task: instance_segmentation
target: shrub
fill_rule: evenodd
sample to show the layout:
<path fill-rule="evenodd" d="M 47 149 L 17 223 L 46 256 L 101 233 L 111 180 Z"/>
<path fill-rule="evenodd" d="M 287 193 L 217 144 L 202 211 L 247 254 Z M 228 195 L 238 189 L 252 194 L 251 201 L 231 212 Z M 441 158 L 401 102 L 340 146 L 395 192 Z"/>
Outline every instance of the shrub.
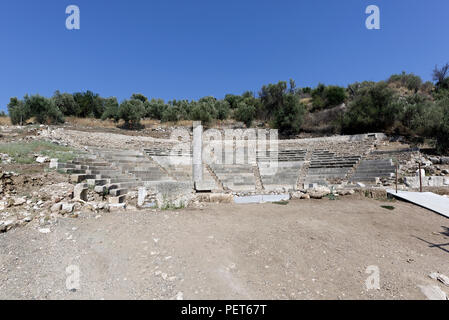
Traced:
<path fill-rule="evenodd" d="M 145 109 L 142 101 L 138 100 L 125 100 L 120 104 L 119 111 L 119 118 L 125 121 L 125 128 L 135 129 L 140 127 L 140 122 L 141 118 L 145 115 Z"/>
<path fill-rule="evenodd" d="M 389 78 L 387 82 L 390 83 L 396 83 L 403 87 L 416 92 L 421 88 L 422 84 L 423 83 L 421 78 L 420 77 L 413 74 L 412 73 L 408 74 L 406 72 L 402 72 L 402 74 L 397 74 L 393 75 Z"/>
<path fill-rule="evenodd" d="M 190 115 L 191 120 L 195 120 L 200 121 L 206 124 L 210 123 L 212 119 L 216 119 L 217 115 L 217 111 L 216 111 L 214 106 L 215 102 L 203 100 L 201 100 L 197 103 L 195 103 L 191 110 Z"/>
<path fill-rule="evenodd" d="M 52 99 L 53 99 L 55 104 L 63 114 L 63 115 L 70 116 L 75 116 L 79 114 L 80 112 L 80 107 L 76 101 L 75 100 L 72 94 L 66 93 L 61 94 L 59 91 L 56 91 L 53 96 Z"/>
<path fill-rule="evenodd" d="M 339 105 L 343 103 L 346 99 L 346 91 L 344 88 L 336 86 L 329 86 L 325 88 L 324 95 L 327 102 L 327 107 L 331 107 Z"/>
<path fill-rule="evenodd" d="M 252 122 L 255 118 L 256 114 L 256 109 L 253 105 L 249 105 L 243 102 L 240 102 L 237 107 L 237 108 L 234 113 L 234 118 L 238 121 L 240 121 L 244 123 L 248 128 L 251 126 Z"/>
<path fill-rule="evenodd" d="M 63 114 L 56 105 L 53 99 L 48 99 L 39 95 L 34 95 L 30 97 L 27 94 L 24 98 L 25 109 L 30 110 L 32 116 L 34 116 L 37 122 L 43 124 L 43 123 L 50 124 L 55 124 L 64 122 Z"/>
<path fill-rule="evenodd" d="M 12 125 L 22 125 L 27 122 L 26 121 L 32 117 L 31 111 L 29 108 L 29 106 L 25 106 L 24 102 L 20 100 L 16 97 L 12 98 L 10 98 L 10 101 L 7 107 L 8 107 L 8 111 L 11 121 Z"/>
<path fill-rule="evenodd" d="M 139 100 L 143 103 L 147 102 L 148 100 L 148 98 L 142 94 L 138 93 L 134 93 L 133 95 L 132 93 L 131 100 Z"/>
<path fill-rule="evenodd" d="M 115 121 L 113 122 L 118 122 L 120 118 L 119 111 L 119 105 L 117 99 L 118 98 L 113 97 L 104 99 L 104 103 L 105 109 L 101 118 L 103 120 L 109 119 L 113 119 Z"/>
<path fill-rule="evenodd" d="M 305 105 L 301 104 L 298 95 L 289 94 L 284 97 L 284 103 L 283 107 L 276 112 L 274 120 L 274 126 L 279 130 L 282 135 L 294 135 L 299 133 L 302 125 L 303 119 L 305 112 Z"/>
<path fill-rule="evenodd" d="M 88 117 L 94 117 L 100 119 L 104 112 L 104 101 L 99 95 L 92 92 L 88 90 L 89 91 L 83 92 L 74 93 L 73 97 L 80 107 L 78 116 L 83 118 Z"/>
<path fill-rule="evenodd" d="M 163 116 L 164 113 L 167 108 L 167 106 L 162 99 L 151 99 L 151 101 L 145 103 L 146 115 L 146 117 L 152 118 L 153 119 L 162 120 Z"/>
<path fill-rule="evenodd" d="M 342 121 L 342 130 L 346 133 L 351 133 L 349 134 L 383 131 L 391 127 L 397 118 L 398 112 L 398 105 L 394 101 L 394 92 L 389 88 L 385 82 L 380 82 L 372 86 L 368 86 L 358 90 L 357 94 L 349 107 L 349 109 L 345 114 Z"/>
<path fill-rule="evenodd" d="M 443 99 L 437 103 L 438 107 L 441 108 L 441 121 L 439 125 L 435 130 L 436 146 L 437 151 L 443 154 L 449 154 L 449 99 Z"/>
<path fill-rule="evenodd" d="M 177 108 L 174 106 L 168 106 L 164 111 L 162 115 L 162 119 L 160 119 L 164 122 L 175 122 L 179 120 L 178 117 L 179 113 L 178 115 Z"/>
<path fill-rule="evenodd" d="M 230 106 L 228 102 L 224 100 L 220 100 L 215 103 L 216 116 L 218 120 L 224 120 L 228 118 L 230 113 Z"/>

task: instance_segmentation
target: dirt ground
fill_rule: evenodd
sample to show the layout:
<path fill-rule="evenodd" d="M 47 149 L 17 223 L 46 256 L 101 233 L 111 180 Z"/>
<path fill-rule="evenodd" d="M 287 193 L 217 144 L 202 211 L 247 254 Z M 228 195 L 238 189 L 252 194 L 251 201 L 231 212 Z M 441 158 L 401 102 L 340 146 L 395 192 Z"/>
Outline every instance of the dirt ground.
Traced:
<path fill-rule="evenodd" d="M 0 235 L 0 299 L 171 299 L 175 298 L 192 299 L 425 299 L 418 285 L 438 285 L 449 294 L 449 288 L 428 277 L 432 271 L 449 275 L 449 220 L 429 211 L 404 202 L 383 202 L 354 196 L 335 200 L 306 200 L 290 201 L 287 205 L 267 204 L 255 205 L 209 204 L 204 208 L 163 211 L 150 210 L 131 212 L 113 212 L 85 218 L 62 218 L 45 234 L 38 231 L 39 225 L 32 223 Z M 370 274 L 366 272 L 368 266 L 378 266 L 380 278 L 380 289 L 367 290 L 365 283 Z M 74 274 L 68 266 L 79 268 L 79 290 L 68 290 L 66 283 Z M 395 210 L 383 209 L 381 205 L 393 205 Z"/>

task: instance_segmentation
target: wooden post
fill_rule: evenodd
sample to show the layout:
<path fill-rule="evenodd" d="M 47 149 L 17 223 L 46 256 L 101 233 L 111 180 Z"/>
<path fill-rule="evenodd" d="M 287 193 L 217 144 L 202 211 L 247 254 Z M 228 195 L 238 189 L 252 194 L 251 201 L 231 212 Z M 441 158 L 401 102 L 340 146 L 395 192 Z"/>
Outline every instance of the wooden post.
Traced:
<path fill-rule="evenodd" d="M 419 161 L 419 175 L 420 189 L 421 194 L 422 192 L 422 179 L 421 168 L 421 164 Z"/>
<path fill-rule="evenodd" d="M 398 163 L 396 163 L 396 195 L 398 192 Z"/>

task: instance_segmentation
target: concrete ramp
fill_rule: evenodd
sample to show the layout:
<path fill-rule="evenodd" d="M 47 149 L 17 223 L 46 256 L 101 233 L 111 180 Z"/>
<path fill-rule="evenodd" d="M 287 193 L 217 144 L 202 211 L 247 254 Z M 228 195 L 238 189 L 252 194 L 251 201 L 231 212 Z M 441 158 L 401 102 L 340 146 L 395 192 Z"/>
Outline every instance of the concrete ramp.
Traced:
<path fill-rule="evenodd" d="M 414 192 L 398 191 L 398 193 L 393 190 L 387 190 L 387 193 L 396 198 L 408 201 L 417 205 L 435 212 L 448 218 L 449 218 L 449 198 L 444 197 L 430 192 L 418 193 L 420 192 Z"/>

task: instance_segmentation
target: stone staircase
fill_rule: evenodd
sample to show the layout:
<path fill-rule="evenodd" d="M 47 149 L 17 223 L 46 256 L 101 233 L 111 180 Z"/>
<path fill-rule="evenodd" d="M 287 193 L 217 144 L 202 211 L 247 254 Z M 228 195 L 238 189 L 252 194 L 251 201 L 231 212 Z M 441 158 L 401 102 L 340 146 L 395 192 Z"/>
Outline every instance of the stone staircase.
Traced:
<path fill-rule="evenodd" d="M 345 180 L 349 172 L 357 165 L 361 158 L 361 156 L 337 156 L 333 153 L 323 149 L 313 151 L 308 171 L 305 180 L 305 184 L 313 184 L 315 183 L 325 185 L 339 182 Z"/>
<path fill-rule="evenodd" d="M 349 180 L 353 182 L 360 182 L 375 183 L 378 178 L 394 178 L 395 174 L 395 165 L 391 159 L 382 159 L 378 160 L 362 160 L 356 169 L 352 177 L 349 177 Z"/>
<path fill-rule="evenodd" d="M 284 149 L 273 153 L 267 152 L 257 153 L 257 163 L 259 168 L 260 176 L 265 191 L 284 191 L 296 189 L 298 178 L 304 163 L 307 151 L 300 149 Z"/>

